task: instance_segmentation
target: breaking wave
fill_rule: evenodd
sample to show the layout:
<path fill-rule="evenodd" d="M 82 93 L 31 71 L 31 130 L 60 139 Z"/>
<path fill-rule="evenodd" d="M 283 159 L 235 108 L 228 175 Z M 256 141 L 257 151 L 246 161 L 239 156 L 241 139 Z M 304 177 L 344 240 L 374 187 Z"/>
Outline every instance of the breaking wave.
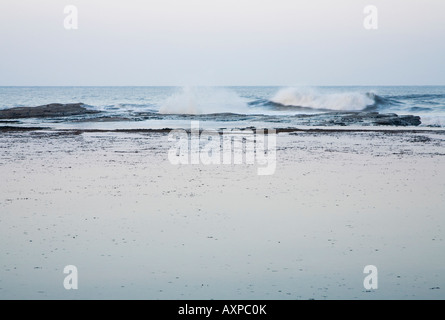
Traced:
<path fill-rule="evenodd" d="M 215 87 L 183 87 L 182 89 L 165 100 L 161 105 L 159 109 L 159 113 L 164 114 L 205 114 L 228 113 L 233 113 L 242 114 L 249 113 L 249 108 L 247 102 L 233 91 L 225 88 Z"/>
<path fill-rule="evenodd" d="M 283 106 L 288 107 L 292 106 L 302 108 L 307 108 L 323 110 L 350 111 L 360 111 L 376 105 L 376 97 L 378 100 L 378 96 L 373 93 L 345 92 L 346 93 L 321 93 L 313 89 L 289 88 L 285 88 L 278 91 L 270 100 L 272 103 Z"/>

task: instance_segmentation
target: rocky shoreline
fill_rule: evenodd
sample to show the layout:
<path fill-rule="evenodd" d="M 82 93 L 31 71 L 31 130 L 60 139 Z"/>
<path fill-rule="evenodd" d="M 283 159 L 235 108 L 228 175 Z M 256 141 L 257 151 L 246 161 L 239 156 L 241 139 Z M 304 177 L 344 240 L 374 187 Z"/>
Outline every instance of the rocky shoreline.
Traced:
<path fill-rule="evenodd" d="M 0 110 L 0 119 L 13 119 L 34 118 L 61 117 L 72 116 L 76 115 L 91 114 L 101 113 L 98 111 L 90 110 L 84 107 L 83 103 L 62 104 L 58 103 L 53 103 L 51 104 L 44 105 L 33 107 L 18 107 Z"/>
<path fill-rule="evenodd" d="M 53 103 L 34 107 L 17 107 L 0 110 L 0 123 L 8 124 L 15 123 L 21 123 L 16 119 L 39 118 L 56 118 L 87 115 L 89 117 L 77 117 L 66 121 L 79 122 L 123 122 L 161 120 L 200 120 L 204 121 L 208 120 L 215 121 L 255 121 L 260 120 L 269 123 L 281 123 L 283 119 L 274 115 L 257 115 L 225 113 L 192 115 L 184 114 L 162 114 L 155 112 L 133 112 L 126 114 L 110 114 L 95 110 L 87 109 L 83 103 L 72 103 L 66 104 Z M 325 127 L 336 126 L 348 126 L 352 125 L 367 126 L 418 126 L 422 123 L 420 116 L 408 115 L 400 115 L 393 113 L 365 112 L 327 112 L 318 114 L 300 114 L 289 116 L 286 120 L 292 121 L 293 126 L 321 126 Z"/>

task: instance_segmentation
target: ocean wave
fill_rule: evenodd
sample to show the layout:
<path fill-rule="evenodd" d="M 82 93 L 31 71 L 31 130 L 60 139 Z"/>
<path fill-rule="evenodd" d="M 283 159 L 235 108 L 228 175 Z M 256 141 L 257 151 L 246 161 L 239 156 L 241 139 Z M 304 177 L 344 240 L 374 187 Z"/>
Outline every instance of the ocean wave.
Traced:
<path fill-rule="evenodd" d="M 414 100 L 422 99 L 421 100 L 440 99 L 445 99 L 445 94 L 407 94 L 405 95 L 400 95 L 390 96 L 389 98 L 401 100 L 409 99 Z"/>
<path fill-rule="evenodd" d="M 160 104 L 158 112 L 160 114 L 193 115 L 208 114 L 266 114 L 271 115 L 283 112 L 287 114 L 302 113 L 326 112 L 335 111 L 339 112 L 360 111 L 374 111 L 385 110 L 386 107 L 403 104 L 397 100 L 380 96 L 372 92 L 354 92 L 324 93 L 315 89 L 287 88 L 281 89 L 269 99 L 261 99 L 251 100 L 240 96 L 234 91 L 227 88 L 215 87 L 183 87 Z"/>
<path fill-rule="evenodd" d="M 166 99 L 161 105 L 159 109 L 159 114 L 208 114 L 229 113 L 244 114 L 250 112 L 247 102 L 233 91 L 225 88 L 213 87 L 183 87 L 181 90 Z"/>
<path fill-rule="evenodd" d="M 361 111 L 376 105 L 376 99 L 381 98 L 372 93 L 347 92 L 343 93 L 322 93 L 314 89 L 289 88 L 285 88 L 278 91 L 269 101 L 277 106 L 291 107 L 324 110 L 347 111 Z"/>

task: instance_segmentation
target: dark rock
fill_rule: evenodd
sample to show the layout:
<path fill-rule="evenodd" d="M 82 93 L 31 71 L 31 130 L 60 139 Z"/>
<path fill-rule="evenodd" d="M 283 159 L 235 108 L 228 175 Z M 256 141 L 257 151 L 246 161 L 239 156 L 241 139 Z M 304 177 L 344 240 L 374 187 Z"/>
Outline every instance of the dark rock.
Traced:
<path fill-rule="evenodd" d="M 403 123 L 407 123 L 407 125 L 412 125 L 417 126 L 421 124 L 421 119 L 419 116 L 407 115 L 405 116 L 399 116 L 399 117 L 402 122 Z"/>
<path fill-rule="evenodd" d="M 0 126 L 0 132 L 18 132 L 31 131 L 48 130 L 51 128 L 45 127 L 29 127 L 11 126 Z"/>
<path fill-rule="evenodd" d="M 85 108 L 83 103 L 63 104 L 54 103 L 52 104 L 45 105 L 34 107 L 19 107 L 1 110 L 0 111 L 0 119 L 8 119 L 31 118 L 54 117 L 63 117 L 77 115 L 99 113 L 99 111 L 89 110 Z"/>
<path fill-rule="evenodd" d="M 400 126 L 417 126 L 421 124 L 420 117 L 418 116 L 409 115 L 403 116 L 399 116 L 394 114 L 390 114 L 385 117 L 381 117 L 373 122 L 377 125 L 381 125 Z"/>
<path fill-rule="evenodd" d="M 400 116 L 393 113 L 383 114 L 376 112 L 331 112 L 329 113 L 310 115 L 297 115 L 296 118 L 301 120 L 301 124 L 306 125 L 331 126 L 346 126 L 351 125 L 374 126 L 417 126 L 421 124 L 420 117 L 411 115 Z"/>

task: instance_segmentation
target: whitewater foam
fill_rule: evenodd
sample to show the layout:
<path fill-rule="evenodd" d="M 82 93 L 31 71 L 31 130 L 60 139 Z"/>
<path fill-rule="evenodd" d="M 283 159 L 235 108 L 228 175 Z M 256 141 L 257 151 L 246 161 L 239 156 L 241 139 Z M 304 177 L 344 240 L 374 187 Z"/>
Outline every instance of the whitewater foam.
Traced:
<path fill-rule="evenodd" d="M 364 110 L 365 108 L 374 104 L 373 94 L 369 94 L 356 92 L 334 93 L 322 93 L 314 89 L 308 88 L 283 88 L 277 92 L 271 100 L 272 102 L 286 106 L 305 107 L 315 109 L 323 109 L 343 111 L 357 111 Z"/>
<path fill-rule="evenodd" d="M 159 113 L 164 114 L 202 114 L 225 113 L 248 113 L 249 109 L 246 101 L 236 94 L 235 92 L 225 88 L 209 87 L 183 87 L 180 91 L 166 99 L 159 109 Z"/>

